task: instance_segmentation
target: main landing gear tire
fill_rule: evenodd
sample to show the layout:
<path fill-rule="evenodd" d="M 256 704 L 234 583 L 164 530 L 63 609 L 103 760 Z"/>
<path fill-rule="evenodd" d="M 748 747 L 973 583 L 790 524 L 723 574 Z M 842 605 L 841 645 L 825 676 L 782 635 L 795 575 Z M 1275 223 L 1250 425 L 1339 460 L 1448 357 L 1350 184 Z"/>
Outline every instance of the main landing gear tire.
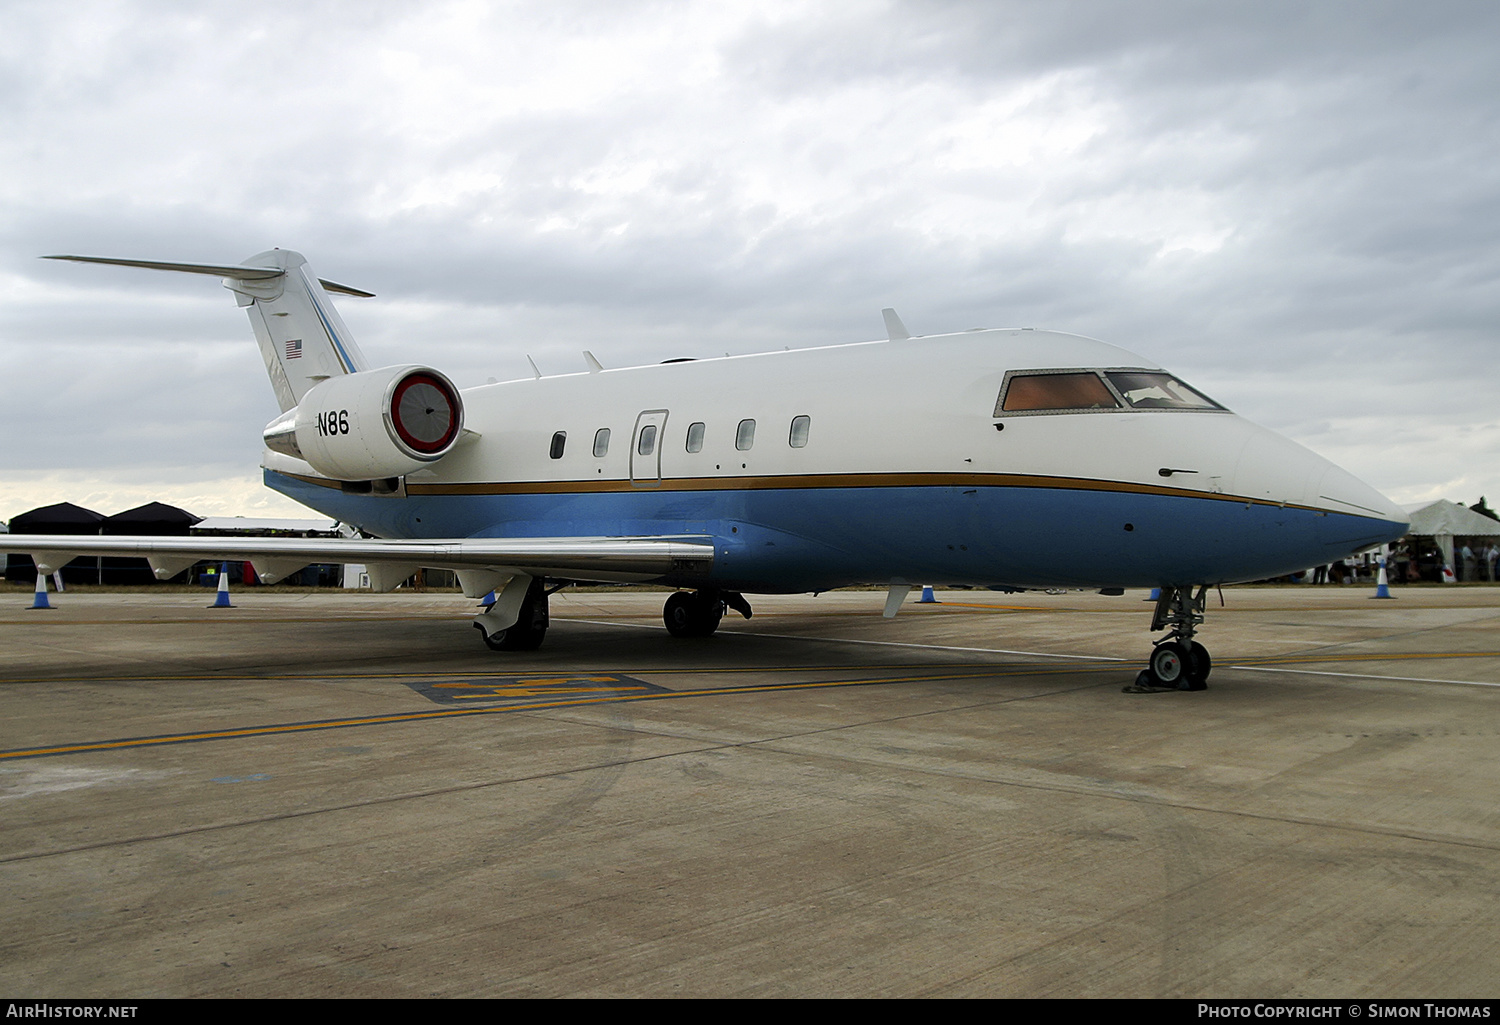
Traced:
<path fill-rule="evenodd" d="M 522 630 L 517 627 L 512 627 L 494 636 L 485 634 L 483 639 L 487 647 L 494 651 L 531 651 L 539 649 L 544 639 L 545 628 L 540 629 Z M 479 629 L 484 630 L 476 624 Z"/>
<path fill-rule="evenodd" d="M 663 619 L 668 632 L 678 638 L 699 638 L 711 636 L 717 630 L 725 610 L 725 603 L 717 597 L 711 597 L 700 592 L 677 591 L 668 597 L 664 606 Z"/>
<path fill-rule="evenodd" d="M 493 651 L 535 651 L 541 646 L 550 621 L 547 593 L 542 578 L 532 580 L 522 604 L 517 622 L 511 627 L 492 635 L 485 631 L 481 623 L 475 622 L 475 627 L 480 630 L 485 644 Z"/>

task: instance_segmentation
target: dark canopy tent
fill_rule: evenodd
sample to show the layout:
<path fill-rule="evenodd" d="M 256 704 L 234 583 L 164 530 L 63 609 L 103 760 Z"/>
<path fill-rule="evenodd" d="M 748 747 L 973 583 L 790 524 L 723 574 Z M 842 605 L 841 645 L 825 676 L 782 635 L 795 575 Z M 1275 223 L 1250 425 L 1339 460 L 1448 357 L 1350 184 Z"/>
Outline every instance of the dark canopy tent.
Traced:
<path fill-rule="evenodd" d="M 10 521 L 10 533 L 15 534 L 47 534 L 185 536 L 201 518 L 179 508 L 156 501 L 108 517 L 70 503 L 61 503 L 20 514 Z M 62 569 L 65 583 L 148 584 L 156 580 L 145 558 L 79 556 Z M 35 584 L 35 569 L 29 554 L 10 554 L 6 559 L 5 580 Z"/>
<path fill-rule="evenodd" d="M 67 502 L 31 510 L 18 515 L 9 522 L 10 534 L 68 534 L 97 535 L 105 518 L 102 514 Z M 84 556 L 73 560 L 63 569 L 63 580 L 73 583 L 97 583 L 100 578 L 100 562 L 95 556 Z M 7 556 L 5 580 L 35 584 L 36 572 L 30 556 L 14 553 Z"/>
<path fill-rule="evenodd" d="M 152 502 L 103 518 L 99 533 L 108 535 L 189 536 L 191 526 L 203 519 L 180 508 L 158 502 Z M 106 557 L 102 560 L 101 583 L 121 585 L 150 584 L 156 579 L 145 558 Z"/>
<path fill-rule="evenodd" d="M 177 507 L 158 502 L 152 502 L 103 518 L 100 534 L 113 535 L 188 536 L 192 525 L 200 522 L 202 518 Z"/>

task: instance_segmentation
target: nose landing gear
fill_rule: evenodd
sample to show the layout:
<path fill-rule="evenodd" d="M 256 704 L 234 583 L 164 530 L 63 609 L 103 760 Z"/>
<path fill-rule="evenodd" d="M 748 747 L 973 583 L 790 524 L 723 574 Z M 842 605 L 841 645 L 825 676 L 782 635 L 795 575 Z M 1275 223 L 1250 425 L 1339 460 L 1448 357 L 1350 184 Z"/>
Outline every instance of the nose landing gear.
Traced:
<path fill-rule="evenodd" d="M 1151 626 L 1152 632 L 1170 628 L 1166 636 L 1157 642 L 1145 669 L 1137 677 L 1135 683 L 1123 689 L 1128 693 L 1150 693 L 1168 690 L 1204 690 L 1211 667 L 1211 659 L 1207 650 L 1193 639 L 1196 629 L 1204 620 L 1207 586 L 1202 584 L 1193 595 L 1191 588 L 1175 587 L 1161 587 Z"/>

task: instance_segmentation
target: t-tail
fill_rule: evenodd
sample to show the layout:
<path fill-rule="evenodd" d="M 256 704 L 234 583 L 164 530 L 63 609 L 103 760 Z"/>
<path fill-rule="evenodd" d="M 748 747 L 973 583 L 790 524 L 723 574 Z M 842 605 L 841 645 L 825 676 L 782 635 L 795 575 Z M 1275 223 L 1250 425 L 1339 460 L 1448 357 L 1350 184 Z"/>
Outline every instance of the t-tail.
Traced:
<path fill-rule="evenodd" d="M 432 368 L 409 365 L 371 369 L 330 299 L 329 292 L 369 298 L 373 294 L 314 276 L 300 253 L 275 248 L 236 265 L 197 264 L 64 255 L 45 258 L 220 276 L 248 314 L 282 414 L 262 432 L 267 448 L 306 461 L 315 471 L 337 480 L 356 481 L 397 477 L 432 463 L 450 451 L 462 432 L 462 401 L 451 381 Z"/>
<path fill-rule="evenodd" d="M 312 276 L 303 256 L 295 251 L 274 249 L 245 260 L 241 265 L 211 265 L 63 255 L 45 258 L 221 276 L 249 317 L 282 412 L 295 408 L 310 389 L 331 377 L 368 370 L 367 362 L 329 298 L 329 291 L 368 298 L 373 294 Z"/>

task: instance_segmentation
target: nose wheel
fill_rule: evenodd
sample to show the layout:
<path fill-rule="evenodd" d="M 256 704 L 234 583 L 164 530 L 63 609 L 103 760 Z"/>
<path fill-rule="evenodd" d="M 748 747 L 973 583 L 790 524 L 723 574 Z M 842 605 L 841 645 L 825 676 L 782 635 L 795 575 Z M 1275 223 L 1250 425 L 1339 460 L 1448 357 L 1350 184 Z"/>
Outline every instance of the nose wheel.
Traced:
<path fill-rule="evenodd" d="M 1211 667 L 1211 658 L 1206 648 L 1192 639 L 1197 627 L 1203 622 L 1207 588 L 1204 584 L 1193 594 L 1189 588 L 1167 587 L 1161 588 L 1151 628 L 1153 632 L 1169 628 L 1167 635 L 1156 643 L 1146 668 L 1139 673 L 1134 684 L 1123 689 L 1128 693 L 1149 693 L 1167 690 L 1204 690 Z"/>

